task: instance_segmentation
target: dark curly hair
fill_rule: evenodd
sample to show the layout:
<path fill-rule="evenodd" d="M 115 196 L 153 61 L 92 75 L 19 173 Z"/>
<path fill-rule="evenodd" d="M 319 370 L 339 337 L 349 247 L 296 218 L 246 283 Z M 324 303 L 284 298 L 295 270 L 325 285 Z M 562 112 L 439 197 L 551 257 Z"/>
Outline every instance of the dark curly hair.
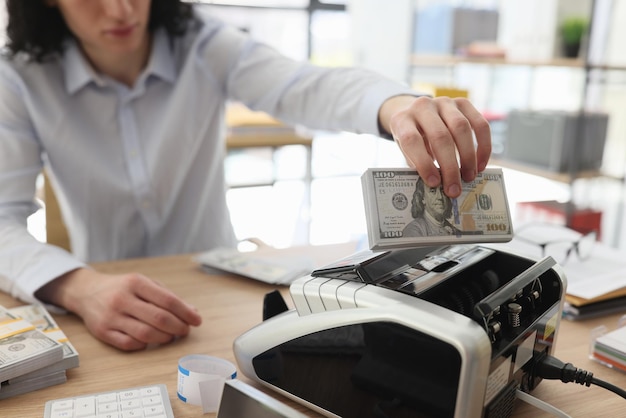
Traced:
<path fill-rule="evenodd" d="M 64 39 L 74 36 L 69 29 L 57 7 L 51 7 L 43 0 L 6 0 L 8 16 L 7 32 L 8 40 L 7 45 L 9 54 L 14 55 L 20 52 L 25 52 L 30 58 L 40 62 L 53 55 L 62 51 Z M 150 20 L 148 27 L 151 31 L 159 27 L 164 27 L 167 32 L 173 36 L 179 35 L 185 32 L 187 25 L 193 14 L 191 5 L 178 0 L 151 0 Z"/>

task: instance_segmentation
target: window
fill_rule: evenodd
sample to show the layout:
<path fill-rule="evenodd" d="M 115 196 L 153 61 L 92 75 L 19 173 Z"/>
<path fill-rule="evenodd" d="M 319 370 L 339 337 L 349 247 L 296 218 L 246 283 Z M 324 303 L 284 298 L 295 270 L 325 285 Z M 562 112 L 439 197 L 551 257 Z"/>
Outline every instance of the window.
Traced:
<path fill-rule="evenodd" d="M 199 2 L 206 4 L 217 17 L 248 32 L 256 39 L 274 47 L 287 56 L 300 60 L 311 59 L 314 63 L 324 65 L 341 65 L 349 63 L 349 45 L 350 21 L 345 0 L 218 0 L 203 0 Z"/>

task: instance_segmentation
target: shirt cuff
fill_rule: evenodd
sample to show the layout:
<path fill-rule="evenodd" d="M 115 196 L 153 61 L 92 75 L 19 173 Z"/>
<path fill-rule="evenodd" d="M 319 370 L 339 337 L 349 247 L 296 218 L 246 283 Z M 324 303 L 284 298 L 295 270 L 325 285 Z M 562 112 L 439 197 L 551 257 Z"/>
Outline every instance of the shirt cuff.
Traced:
<path fill-rule="evenodd" d="M 358 113 L 359 117 L 357 128 L 359 133 L 366 133 L 376 135 L 388 139 L 392 139 L 391 135 L 380 128 L 378 115 L 380 108 L 385 101 L 392 97 L 400 95 L 412 95 L 418 97 L 425 95 L 391 80 L 381 80 L 369 89 L 364 96 L 361 102 Z"/>
<path fill-rule="evenodd" d="M 75 269 L 87 267 L 86 264 L 76 259 L 70 254 L 59 248 L 59 249 L 52 247 L 45 250 L 45 256 L 38 259 L 30 264 L 18 282 L 14 282 L 11 291 L 12 296 L 27 303 L 44 303 L 35 297 L 35 293 L 42 287 L 57 278 Z"/>

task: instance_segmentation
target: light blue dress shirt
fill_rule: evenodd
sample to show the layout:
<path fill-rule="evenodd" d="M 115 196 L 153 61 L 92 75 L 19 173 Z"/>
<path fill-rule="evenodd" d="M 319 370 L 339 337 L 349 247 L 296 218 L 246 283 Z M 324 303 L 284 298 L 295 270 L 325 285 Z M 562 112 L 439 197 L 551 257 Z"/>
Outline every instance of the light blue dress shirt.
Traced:
<path fill-rule="evenodd" d="M 271 48 L 253 41 L 245 34 L 197 10 L 195 20 L 185 35 L 171 40 L 163 30 L 155 32 L 150 61 L 132 89 L 94 71 L 75 42 L 69 42 L 63 56 L 40 64 L 17 58 L 0 60 L 0 290 L 26 301 L 34 301 L 33 292 L 51 280 L 88 262 L 134 257 L 203 251 L 216 247 L 236 244 L 226 202 L 223 160 L 225 152 L 224 106 L 229 99 L 242 102 L 254 109 L 265 111 L 288 123 L 298 123 L 308 127 L 378 134 L 377 115 L 381 103 L 391 96 L 411 92 L 406 87 L 359 69 L 324 69 L 286 59 Z M 49 173 L 69 232 L 73 254 L 37 241 L 27 232 L 26 218 L 38 209 L 34 199 L 37 176 L 45 166 Z"/>

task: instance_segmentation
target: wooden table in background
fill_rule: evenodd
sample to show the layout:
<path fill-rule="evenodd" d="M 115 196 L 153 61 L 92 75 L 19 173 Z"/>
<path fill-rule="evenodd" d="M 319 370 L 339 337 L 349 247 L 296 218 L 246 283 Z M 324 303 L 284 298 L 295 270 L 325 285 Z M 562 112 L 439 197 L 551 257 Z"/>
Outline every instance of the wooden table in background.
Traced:
<path fill-rule="evenodd" d="M 95 265 L 99 270 L 113 273 L 137 271 L 158 280 L 198 308 L 203 317 L 203 324 L 193 330 L 188 337 L 171 344 L 140 352 L 124 353 L 104 344 L 92 337 L 79 319 L 71 315 L 54 315 L 58 322 L 80 354 L 81 367 L 68 371 L 68 381 L 63 384 L 0 401 L 0 417 L 43 418 L 44 404 L 47 400 L 97 392 L 161 383 L 167 385 L 175 417 L 182 418 L 216 416 L 212 414 L 203 415 L 200 407 L 186 404 L 178 400 L 176 394 L 177 366 L 179 358 L 185 355 L 195 353 L 212 355 L 235 362 L 232 345 L 235 338 L 261 321 L 263 295 L 277 287 L 239 277 L 224 275 L 209 275 L 199 269 L 190 255 L 108 262 Z M 604 389 L 593 386 L 589 388 L 571 383 L 567 385 L 557 381 L 543 381 L 532 394 L 538 398 L 553 405 L 574 417 L 613 417 L 626 416 L 626 401 Z M 615 315 L 583 322 L 561 322 L 556 354 L 560 359 L 592 372 L 599 378 L 626 389 L 626 374 L 605 367 L 588 359 L 588 344 L 591 328 L 604 324 L 613 328 L 619 316 Z M 514 417 L 534 417 L 551 416 L 519 401 L 515 408 Z M 10 308 L 21 303 L 5 294 L 0 294 L 0 304 Z M 300 411 L 304 408 L 257 384 L 252 383 L 270 395 L 292 404 Z M 289 303 L 287 288 L 281 288 Z M 246 377 L 240 374 L 238 378 L 251 383 Z M 313 418 L 320 415 L 309 413 Z"/>

